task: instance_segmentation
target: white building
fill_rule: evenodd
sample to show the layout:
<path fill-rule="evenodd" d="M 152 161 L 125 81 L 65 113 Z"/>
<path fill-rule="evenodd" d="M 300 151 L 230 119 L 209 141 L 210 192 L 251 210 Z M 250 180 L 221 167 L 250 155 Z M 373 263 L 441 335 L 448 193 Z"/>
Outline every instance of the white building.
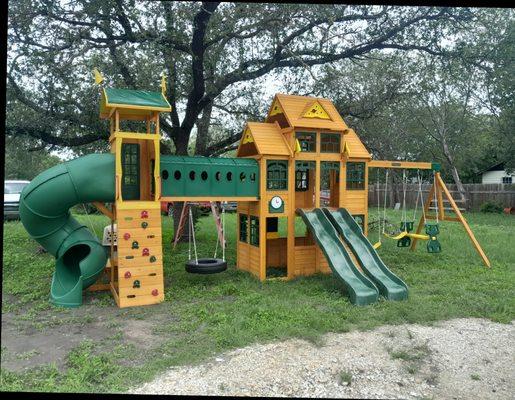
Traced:
<path fill-rule="evenodd" d="M 480 173 L 482 178 L 481 183 L 484 184 L 510 184 L 514 183 L 513 180 L 513 176 L 507 172 L 504 168 L 504 164 L 505 163 L 501 162 L 496 164 L 481 172 Z"/>

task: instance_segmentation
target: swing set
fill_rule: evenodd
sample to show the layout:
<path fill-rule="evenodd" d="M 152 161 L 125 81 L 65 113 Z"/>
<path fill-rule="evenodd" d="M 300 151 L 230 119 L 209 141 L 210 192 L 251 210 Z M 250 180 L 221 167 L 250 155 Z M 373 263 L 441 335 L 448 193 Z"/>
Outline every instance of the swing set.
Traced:
<path fill-rule="evenodd" d="M 437 236 L 440 232 L 439 223 L 445 221 L 458 222 L 462 224 L 473 245 L 487 267 L 491 267 L 490 262 L 470 228 L 440 175 L 440 165 L 435 163 L 376 161 L 371 161 L 368 168 L 385 168 L 385 186 L 382 215 L 380 205 L 379 182 L 379 170 L 377 176 L 376 190 L 377 194 L 378 234 L 377 242 L 373 246 L 376 250 L 381 246 L 383 237 L 397 241 L 397 247 L 410 247 L 410 250 L 414 251 L 419 240 L 427 241 L 426 248 L 429 253 L 439 253 L 443 250 Z M 401 219 L 398 231 L 387 230 L 386 210 L 389 169 L 403 169 L 402 181 L 403 195 L 401 210 Z M 408 177 L 406 173 L 406 169 L 417 169 L 417 195 L 412 219 L 408 220 L 406 208 L 406 196 Z M 425 203 L 423 199 L 421 170 L 432 170 L 433 175 L 431 187 Z M 421 204 L 422 214 L 415 232 L 413 232 L 419 203 Z M 456 216 L 445 215 L 444 196 L 450 204 L 450 209 Z M 430 208 L 434 210 L 434 214 L 428 214 Z M 423 228 L 425 233 L 421 233 Z"/>

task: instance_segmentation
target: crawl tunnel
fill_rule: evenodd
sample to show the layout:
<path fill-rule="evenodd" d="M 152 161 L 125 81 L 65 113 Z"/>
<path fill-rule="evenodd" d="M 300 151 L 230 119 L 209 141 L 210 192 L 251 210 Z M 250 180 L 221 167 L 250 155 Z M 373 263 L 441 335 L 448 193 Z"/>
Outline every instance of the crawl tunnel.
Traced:
<path fill-rule="evenodd" d="M 160 170 L 162 186 L 161 196 L 166 197 L 186 197 L 190 198 L 201 197 L 229 197 L 233 198 L 244 197 L 259 198 L 259 166 L 256 160 L 248 158 L 228 158 L 194 157 L 161 155 Z"/>

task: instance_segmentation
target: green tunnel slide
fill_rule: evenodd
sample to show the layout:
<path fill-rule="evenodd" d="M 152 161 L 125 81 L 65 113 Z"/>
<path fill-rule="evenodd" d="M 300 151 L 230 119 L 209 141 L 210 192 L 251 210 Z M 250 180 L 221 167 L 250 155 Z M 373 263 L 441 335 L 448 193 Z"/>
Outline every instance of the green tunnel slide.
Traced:
<path fill-rule="evenodd" d="M 408 290 L 406 284 L 388 269 L 364 234 L 359 226 L 347 210 L 343 208 L 334 211 L 324 208 L 307 212 L 301 209 L 296 211 L 302 218 L 312 233 L 318 245 L 326 257 L 335 276 L 341 280 L 346 288 L 352 303 L 359 305 L 369 304 L 377 300 L 379 294 L 390 300 L 403 300 L 408 298 Z M 352 251 L 364 274 L 355 266 L 340 238 L 339 235 Z"/>
<path fill-rule="evenodd" d="M 76 307 L 82 305 L 82 290 L 95 282 L 103 270 L 107 261 L 107 253 L 95 235 L 86 227 L 71 216 L 69 209 L 76 204 L 94 202 L 113 202 L 115 197 L 115 159 L 113 154 L 91 154 L 58 165 L 47 170 L 37 176 L 24 189 L 20 197 L 20 218 L 29 235 L 56 258 L 56 269 L 53 276 L 50 297 L 51 302 L 57 305 L 68 307 Z"/>

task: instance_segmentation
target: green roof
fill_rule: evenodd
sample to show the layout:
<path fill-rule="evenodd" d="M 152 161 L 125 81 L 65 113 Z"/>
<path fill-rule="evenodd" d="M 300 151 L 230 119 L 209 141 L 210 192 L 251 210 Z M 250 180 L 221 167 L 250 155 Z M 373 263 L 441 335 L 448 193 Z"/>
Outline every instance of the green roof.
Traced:
<path fill-rule="evenodd" d="M 129 106 L 147 107 L 155 109 L 164 109 L 170 112 L 171 108 L 170 105 L 161 92 L 157 92 L 138 90 L 107 88 L 106 88 L 105 87 L 106 105 L 108 107 L 115 105 L 121 105 Z"/>
<path fill-rule="evenodd" d="M 257 161 L 253 159 L 245 158 L 206 157 L 200 156 L 190 156 L 168 155 L 161 155 L 161 164 L 170 163 L 178 164 L 195 165 L 203 165 L 207 164 L 214 165 L 239 166 L 257 166 Z"/>

